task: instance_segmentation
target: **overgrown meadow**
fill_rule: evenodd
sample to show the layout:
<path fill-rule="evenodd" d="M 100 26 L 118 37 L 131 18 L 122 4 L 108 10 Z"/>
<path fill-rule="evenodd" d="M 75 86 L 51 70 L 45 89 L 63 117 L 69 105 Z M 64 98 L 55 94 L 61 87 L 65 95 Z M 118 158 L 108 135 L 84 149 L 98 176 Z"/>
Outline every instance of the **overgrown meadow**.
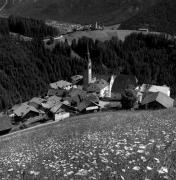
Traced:
<path fill-rule="evenodd" d="M 149 111 L 139 111 L 131 112 L 126 111 L 99 113 L 80 116 L 54 124 L 20 133 L 16 135 L 0 138 L 0 179 L 22 179 L 26 180 L 41 179 L 84 179 L 99 179 L 103 180 L 107 179 L 128 180 L 153 180 L 176 179 L 176 140 L 175 136 L 176 132 L 176 109 L 169 110 Z"/>

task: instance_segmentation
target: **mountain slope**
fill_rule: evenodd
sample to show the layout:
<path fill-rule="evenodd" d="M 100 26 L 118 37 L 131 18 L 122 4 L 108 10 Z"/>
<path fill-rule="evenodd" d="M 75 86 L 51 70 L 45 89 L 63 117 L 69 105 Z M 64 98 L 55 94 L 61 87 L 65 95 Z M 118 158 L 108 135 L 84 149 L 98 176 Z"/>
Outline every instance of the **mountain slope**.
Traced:
<path fill-rule="evenodd" d="M 8 0 L 8 5 L 5 11 L 10 14 L 20 15 L 27 16 L 32 16 L 38 18 L 50 19 L 54 19 L 65 22 L 84 23 L 91 23 L 97 21 L 101 22 L 105 24 L 112 24 L 119 23 L 133 16 L 142 10 L 148 7 L 152 6 L 160 0 L 88 0 L 32 0 Z"/>
<path fill-rule="evenodd" d="M 148 9 L 143 12 L 142 12 L 131 18 L 121 24 L 120 29 L 137 29 L 143 27 L 148 28 L 153 31 L 167 32 L 168 33 L 174 34 L 176 31 L 176 11 L 175 13 L 176 7 L 176 1 L 174 0 L 164 0 L 166 1 L 162 1 L 151 8 Z"/>

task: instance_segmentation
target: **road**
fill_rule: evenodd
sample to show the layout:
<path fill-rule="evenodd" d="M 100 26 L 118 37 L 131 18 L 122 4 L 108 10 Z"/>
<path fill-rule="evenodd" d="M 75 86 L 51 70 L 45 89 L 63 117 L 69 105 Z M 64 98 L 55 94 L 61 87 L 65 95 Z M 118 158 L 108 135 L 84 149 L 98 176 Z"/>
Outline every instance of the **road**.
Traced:
<path fill-rule="evenodd" d="M 5 8 L 8 2 L 8 0 L 5 0 L 5 2 L 1 8 L 0 6 L 0 12 Z M 0 0 L 1 1 L 3 0 Z"/>

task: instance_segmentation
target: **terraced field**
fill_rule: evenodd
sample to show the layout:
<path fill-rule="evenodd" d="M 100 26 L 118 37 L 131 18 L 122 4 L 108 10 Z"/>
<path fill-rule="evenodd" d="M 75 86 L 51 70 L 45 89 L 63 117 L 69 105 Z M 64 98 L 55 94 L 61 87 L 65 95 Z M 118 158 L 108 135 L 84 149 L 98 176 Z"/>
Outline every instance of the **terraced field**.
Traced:
<path fill-rule="evenodd" d="M 52 124 L 46 127 L 38 128 L 35 130 L 30 130 L 11 136 L 1 137 L 0 142 L 0 179 L 76 179 L 98 179 L 139 180 L 153 180 L 176 179 L 176 144 L 175 140 L 176 130 L 176 109 L 169 110 L 147 111 L 139 111 L 133 112 L 129 111 L 109 112 L 85 115 L 72 118 L 57 124 Z"/>

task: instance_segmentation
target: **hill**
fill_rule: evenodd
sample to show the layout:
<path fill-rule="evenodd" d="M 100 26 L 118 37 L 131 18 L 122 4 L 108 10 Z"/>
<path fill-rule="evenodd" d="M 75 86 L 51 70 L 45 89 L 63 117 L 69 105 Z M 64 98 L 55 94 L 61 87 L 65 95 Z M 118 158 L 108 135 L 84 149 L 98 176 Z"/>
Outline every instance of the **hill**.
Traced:
<path fill-rule="evenodd" d="M 0 153 L 1 171 L 0 176 L 2 179 L 8 177 L 8 179 L 69 179 L 99 179 L 103 180 L 110 179 L 133 179 L 137 180 L 142 179 L 148 179 L 163 180 L 167 177 L 176 177 L 175 170 L 171 171 L 175 166 L 175 155 L 176 145 L 174 139 L 176 132 L 176 124 L 175 120 L 176 112 L 175 108 L 170 110 L 150 111 L 137 111 L 135 112 L 129 111 L 109 112 L 80 116 L 69 119 L 64 122 L 56 123 L 46 126 L 28 130 L 5 137 L 0 137 Z"/>
<path fill-rule="evenodd" d="M 135 16 L 129 19 L 121 24 L 120 29 L 130 29 L 147 28 L 150 30 L 155 31 L 164 32 L 172 34 L 175 34 L 176 30 L 176 20 L 175 22 L 176 16 L 176 11 L 175 13 L 176 5 L 176 1 L 174 0 L 165 0 L 167 1 L 162 1 L 159 3 L 150 8 L 147 9 L 143 12 L 141 12 Z"/>
<path fill-rule="evenodd" d="M 102 0 L 63 0 L 12 0 L 8 0 L 8 4 L 6 7 L 6 13 L 11 14 L 26 16 L 31 16 L 36 18 L 49 19 L 54 19 L 63 22 L 83 23 L 81 24 L 89 23 L 95 23 L 95 21 L 105 24 L 115 24 L 123 21 L 138 13 L 140 11 L 148 7 L 150 7 L 160 0 Z"/>

